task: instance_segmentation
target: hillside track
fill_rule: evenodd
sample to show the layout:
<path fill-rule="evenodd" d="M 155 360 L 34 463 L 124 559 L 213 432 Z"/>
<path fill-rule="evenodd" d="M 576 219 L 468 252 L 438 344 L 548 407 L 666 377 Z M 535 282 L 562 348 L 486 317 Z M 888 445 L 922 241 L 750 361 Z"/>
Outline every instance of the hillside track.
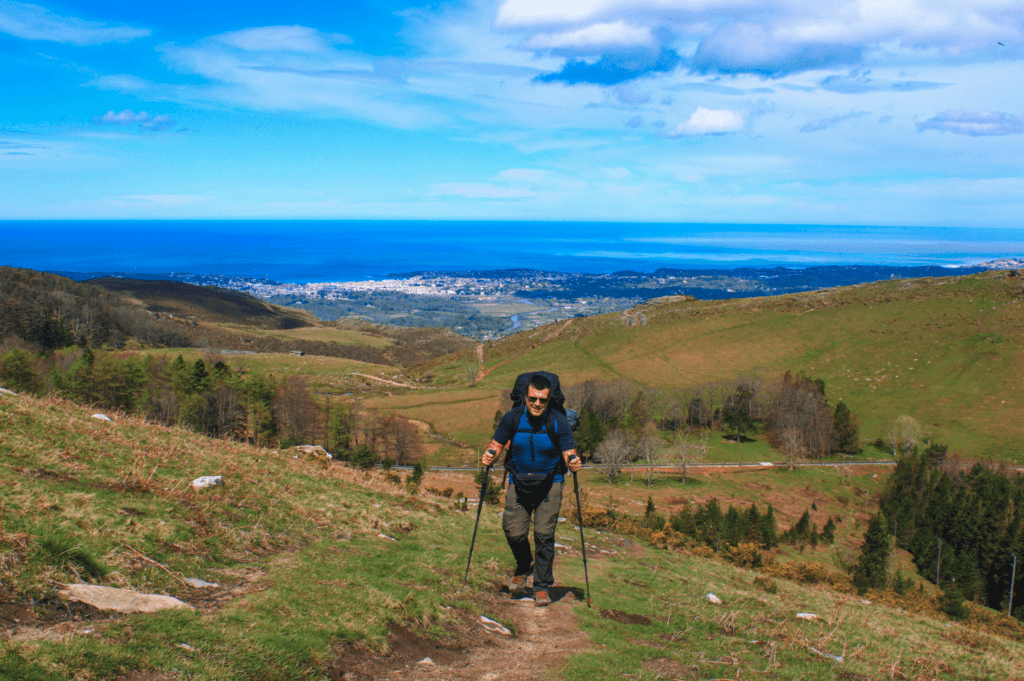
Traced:
<path fill-rule="evenodd" d="M 375 653 L 349 643 L 339 644 L 329 678 L 333 681 L 364 681 L 388 679 L 422 681 L 528 681 L 546 677 L 569 656 L 591 646 L 589 639 L 579 628 L 573 607 L 578 601 L 577 593 L 567 587 L 556 587 L 550 591 L 554 603 L 547 607 L 536 607 L 531 597 L 512 599 L 509 594 L 496 584 L 492 584 L 490 591 L 469 596 L 480 611 L 487 613 L 488 619 L 511 623 L 514 635 L 505 634 L 497 624 L 482 621 L 481 616 L 464 609 L 448 608 L 449 620 L 443 624 L 447 635 L 440 638 L 432 638 L 404 627 L 392 627 L 386 653 Z"/>

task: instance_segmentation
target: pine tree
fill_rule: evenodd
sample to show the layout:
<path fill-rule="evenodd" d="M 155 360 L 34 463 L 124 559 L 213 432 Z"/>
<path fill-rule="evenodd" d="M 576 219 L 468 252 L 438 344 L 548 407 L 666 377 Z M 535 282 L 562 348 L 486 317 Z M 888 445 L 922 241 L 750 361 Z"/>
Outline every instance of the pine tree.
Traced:
<path fill-rule="evenodd" d="M 862 546 L 861 555 L 854 572 L 854 584 L 860 593 L 864 593 L 868 588 L 882 589 L 888 584 L 887 567 L 891 551 L 891 537 L 888 531 L 888 523 L 883 513 L 879 512 L 870 520 Z"/>
<path fill-rule="evenodd" d="M 830 545 L 834 543 L 834 535 L 836 528 L 836 526 L 831 516 L 829 516 L 828 521 L 824 527 L 821 534 L 822 541 Z"/>
<path fill-rule="evenodd" d="M 767 510 L 761 517 L 761 540 L 765 547 L 770 549 L 777 545 L 778 541 L 778 533 L 776 521 L 774 515 L 773 506 L 769 504 Z"/>
<path fill-rule="evenodd" d="M 845 454 L 852 455 L 860 452 L 859 428 L 856 418 L 844 401 L 839 401 L 834 411 L 832 436 L 834 449 Z"/>

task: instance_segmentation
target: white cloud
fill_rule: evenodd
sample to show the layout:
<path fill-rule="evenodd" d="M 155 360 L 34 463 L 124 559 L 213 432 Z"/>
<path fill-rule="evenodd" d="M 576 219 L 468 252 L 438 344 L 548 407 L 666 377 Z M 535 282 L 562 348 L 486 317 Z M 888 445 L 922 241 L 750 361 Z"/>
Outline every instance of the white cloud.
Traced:
<path fill-rule="evenodd" d="M 615 22 L 595 24 L 574 30 L 552 33 L 536 34 L 527 40 L 526 47 L 537 50 L 575 48 L 579 50 L 602 49 L 611 49 L 623 47 L 644 46 L 654 47 L 657 43 L 649 27 L 634 27 L 621 20 Z"/>
<path fill-rule="evenodd" d="M 959 110 L 943 112 L 926 121 L 917 123 L 917 131 L 933 130 L 971 136 L 1000 136 L 1014 134 L 1021 134 L 1024 130 L 1024 119 L 1014 115 L 1002 112 L 986 111 L 978 113 Z"/>
<path fill-rule="evenodd" d="M 437 196 L 459 196 L 467 198 L 508 199 L 526 198 L 536 196 L 536 192 L 530 189 L 511 187 L 504 187 L 487 183 L 443 183 L 430 186 L 430 194 Z"/>
<path fill-rule="evenodd" d="M 208 200 L 211 197 L 200 195 L 152 194 L 154 195 L 129 195 L 116 197 L 116 200 L 122 201 L 137 202 L 161 206 L 174 206 L 192 204 Z"/>
<path fill-rule="evenodd" d="M 141 125 L 139 129 L 156 132 L 171 128 L 175 123 L 174 119 L 165 115 L 152 116 L 144 111 L 136 113 L 128 109 L 116 113 L 111 110 L 102 115 L 94 118 L 94 122 L 122 126 L 137 124 Z"/>
<path fill-rule="evenodd" d="M 127 109 L 117 113 L 111 110 L 101 116 L 95 118 L 96 122 L 118 125 L 128 125 L 145 121 L 149 119 L 149 114 L 145 111 L 137 113 Z"/>
<path fill-rule="evenodd" d="M 722 134 L 741 131 L 747 124 L 742 115 L 729 109 L 709 109 L 700 105 L 687 121 L 679 123 L 668 135 L 672 137 L 715 134 Z"/>
<path fill-rule="evenodd" d="M 855 110 L 843 115 L 813 120 L 809 122 L 800 128 L 800 132 L 808 133 L 820 131 L 833 127 L 845 121 L 855 119 L 869 115 L 869 112 Z"/>
<path fill-rule="evenodd" d="M 401 128 L 427 127 L 451 122 L 451 116 L 435 101 L 421 101 L 422 95 L 409 85 L 407 77 L 412 65 L 396 60 L 379 60 L 357 51 L 336 49 L 337 37 L 303 27 L 270 27 L 231 32 L 202 39 L 191 45 L 166 44 L 159 47 L 167 64 L 177 71 L 203 77 L 208 83 L 173 86 L 150 85 L 153 96 L 169 96 L 181 101 L 221 104 L 259 111 L 307 111 L 330 112 Z"/>
<path fill-rule="evenodd" d="M 221 34 L 215 38 L 222 43 L 246 51 L 260 52 L 265 51 L 274 51 L 304 53 L 319 53 L 331 50 L 335 44 L 353 43 L 351 38 L 341 34 L 325 34 L 308 27 L 293 25 L 250 28 Z"/>
<path fill-rule="evenodd" d="M 967 59 L 973 51 L 993 50 L 998 40 L 1008 46 L 1024 37 L 1024 16 L 1014 0 L 918 0 L 914 2 L 887 2 L 883 0 L 802 0 L 768 3 L 751 0 L 505 0 L 496 13 L 494 28 L 523 35 L 525 45 L 534 49 L 575 48 L 585 53 L 599 42 L 587 38 L 607 32 L 617 38 L 608 47 L 645 46 L 656 39 L 692 56 L 690 65 L 700 71 L 745 72 L 775 75 L 829 65 L 859 63 L 867 53 L 875 60 L 905 61 L 926 58 L 934 60 Z M 1004 48 L 1003 53 L 989 55 L 993 60 L 1020 57 L 1020 50 Z"/>
<path fill-rule="evenodd" d="M 503 170 L 499 173 L 499 177 L 505 180 L 524 182 L 534 184 L 539 184 L 544 183 L 548 179 L 550 175 L 549 171 L 536 169 L 523 168 Z"/>
<path fill-rule="evenodd" d="M 108 26 L 103 23 L 56 15 L 41 6 L 7 0 L 0 0 L 0 31 L 26 40 L 41 40 L 78 45 L 92 45 L 113 42 L 125 42 L 150 35 L 151 30 L 124 26 Z"/>

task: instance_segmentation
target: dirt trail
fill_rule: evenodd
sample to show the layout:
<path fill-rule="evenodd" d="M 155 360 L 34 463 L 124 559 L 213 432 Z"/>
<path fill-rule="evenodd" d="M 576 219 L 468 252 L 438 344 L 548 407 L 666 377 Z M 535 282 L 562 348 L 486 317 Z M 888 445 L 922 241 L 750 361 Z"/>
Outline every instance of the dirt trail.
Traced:
<path fill-rule="evenodd" d="M 437 640 L 419 636 L 404 628 L 394 628 L 388 640 L 390 652 L 386 655 L 374 655 L 347 644 L 339 647 L 335 664 L 330 673 L 331 681 L 364 681 L 390 679 L 409 679 L 413 681 L 527 681 L 541 678 L 564 661 L 567 656 L 590 646 L 588 638 L 580 631 L 572 609 L 579 597 L 572 590 L 556 587 L 550 591 L 554 602 L 549 607 L 537 608 L 529 597 L 513 601 L 506 592 L 484 595 L 477 599 L 481 608 L 490 618 L 512 623 L 516 635 L 509 636 L 496 631 L 494 625 L 482 623 L 479 615 L 467 611 L 451 610 L 455 621 L 445 624 L 452 636 Z"/>
<path fill-rule="evenodd" d="M 427 389 L 423 386 L 416 386 L 387 379 L 363 373 L 355 372 L 350 372 L 350 375 L 357 376 L 376 381 L 393 386 L 411 389 Z"/>

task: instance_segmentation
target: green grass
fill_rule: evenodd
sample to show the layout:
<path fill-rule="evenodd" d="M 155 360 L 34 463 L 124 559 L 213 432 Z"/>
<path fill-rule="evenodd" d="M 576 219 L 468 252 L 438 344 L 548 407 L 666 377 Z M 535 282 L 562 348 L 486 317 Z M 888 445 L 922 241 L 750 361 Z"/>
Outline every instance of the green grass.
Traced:
<path fill-rule="evenodd" d="M 280 680 L 325 678 L 337 642 L 355 642 L 374 652 L 384 650 L 389 624 L 401 623 L 425 634 L 440 634 L 451 616 L 444 606 L 464 607 L 499 619 L 479 594 L 492 591 L 511 565 L 496 508 L 483 513 L 468 587 L 461 584 L 466 548 L 476 513 L 451 511 L 452 501 L 385 482 L 382 474 L 366 474 L 235 443 L 212 440 L 128 417 L 108 424 L 89 418 L 90 412 L 59 400 L 0 399 L 0 488 L 4 489 L 0 573 L 6 589 L 40 597 L 55 584 L 85 580 L 190 598 L 193 594 L 176 579 L 190 576 L 233 586 L 235 595 L 216 608 L 121 617 L 90 625 L 90 632 L 61 642 L 41 640 L 0 644 L 0 677 L 23 679 L 99 679 L 152 670 L 179 678 Z M 592 645 L 549 673 L 555 679 L 607 678 L 613 674 L 653 680 L 665 665 L 679 665 L 681 677 L 830 679 L 838 669 L 872 678 L 886 669 L 936 678 L 1011 678 L 1023 660 L 1021 642 L 984 633 L 977 615 L 965 626 L 872 604 L 825 588 L 778 581 L 775 594 L 764 594 L 758 574 L 704 558 L 651 548 L 636 540 L 587 529 L 594 609 L 573 606 Z M 585 496 L 598 506 L 605 491 L 622 492 L 620 502 L 653 492 L 668 496 L 707 495 L 714 487 L 735 497 L 771 493 L 790 498 L 801 486 L 814 488 L 822 502 L 857 507 L 854 488 L 877 490 L 878 481 L 855 477 L 848 483 L 814 469 L 762 473 L 760 478 L 718 475 L 685 486 L 661 478 L 652 489 L 640 484 L 602 485 L 592 469 L 582 475 Z M 583 588 L 582 564 L 578 557 L 559 556 L 555 569 L 560 583 Z M 193 492 L 187 482 L 201 474 L 224 474 L 225 486 Z M 650 626 L 622 624 L 601 616 L 601 609 L 648 617 Z M 59 560 L 77 548 L 111 571 L 89 575 L 83 560 Z M 578 548 L 578 536 L 567 522 L 559 528 L 559 543 Z M 847 656 L 841 669 L 809 649 Z M 824 620 L 806 623 L 793 617 L 804 610 L 818 613 Z M 725 600 L 725 606 L 712 606 L 701 599 L 709 590 Z M 793 558 L 825 561 L 828 551 Z"/>

